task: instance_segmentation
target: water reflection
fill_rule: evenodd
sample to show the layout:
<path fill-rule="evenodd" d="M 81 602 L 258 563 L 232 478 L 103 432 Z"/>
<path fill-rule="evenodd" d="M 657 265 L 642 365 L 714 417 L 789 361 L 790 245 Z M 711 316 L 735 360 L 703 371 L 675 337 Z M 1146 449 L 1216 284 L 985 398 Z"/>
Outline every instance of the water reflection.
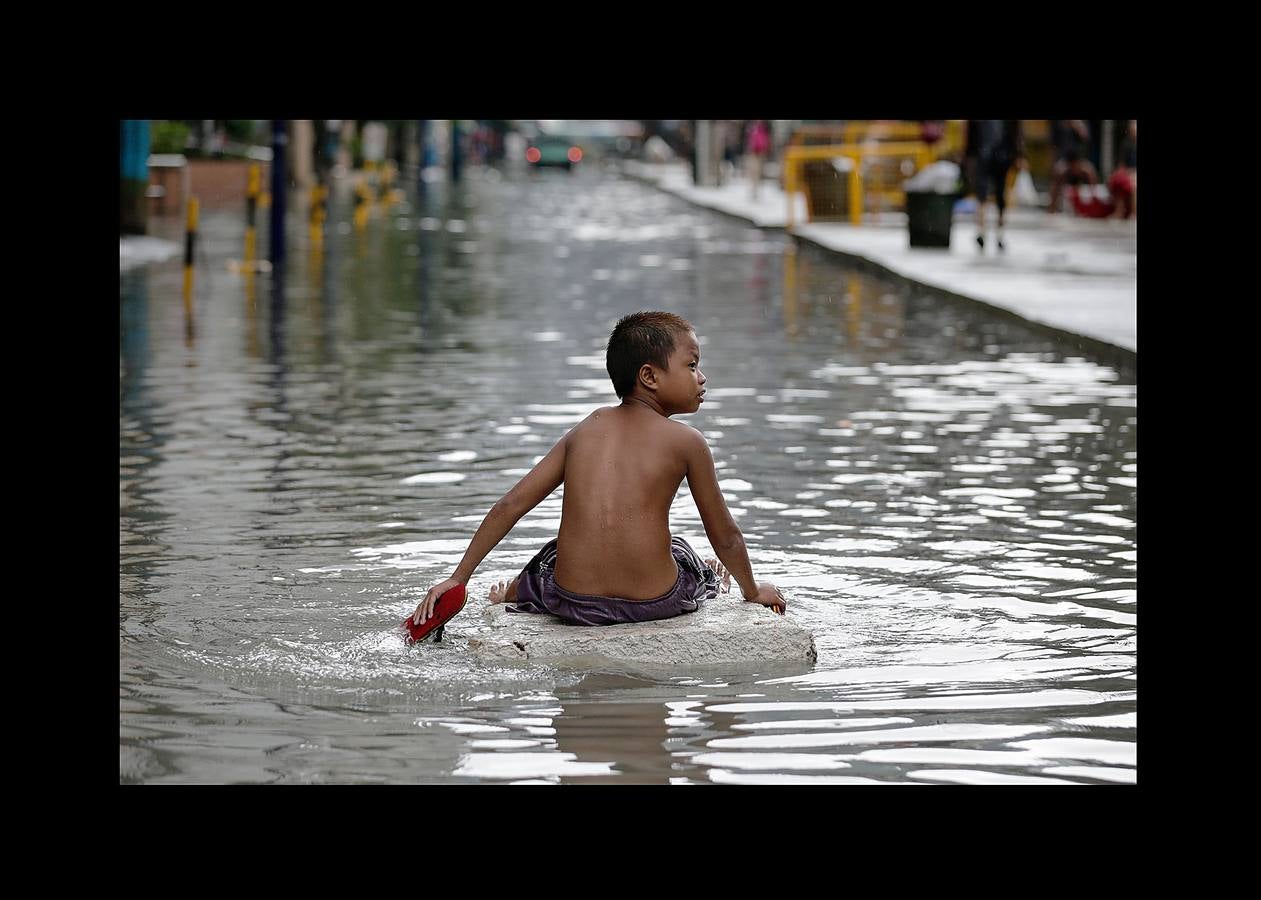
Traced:
<path fill-rule="evenodd" d="M 120 287 L 120 466 L 121 778 L 125 780 L 741 783 L 1122 782 L 1135 779 L 1136 394 L 1132 376 L 1020 326 L 838 264 L 819 250 L 716 216 L 599 170 L 497 181 L 470 173 L 456 189 L 441 183 L 350 228 L 348 188 L 335 191 L 324 245 L 294 241 L 288 271 L 208 281 L 196 346 L 181 344 L 178 261 L 126 274 Z M 810 672 L 621 680 L 539 666 L 499 667 L 475 663 L 466 642 L 479 633 L 487 583 L 513 574 L 558 527 L 561 491 L 543 503 L 489 556 L 471 585 L 473 598 L 442 644 L 406 648 L 393 625 L 414 607 L 419 590 L 450 573 L 483 513 L 577 420 L 612 398 L 601 351 L 616 317 L 642 307 L 674 308 L 693 320 L 705 345 L 711 400 L 690 421 L 710 438 L 722 488 L 750 546 L 757 573 L 791 592 L 797 621 L 814 632 L 820 660 Z M 238 222 L 208 214 L 204 226 L 212 267 L 239 247 Z M 671 510 L 671 527 L 704 552 L 709 546 L 689 491 L 681 490 Z"/>
<path fill-rule="evenodd" d="M 857 272 L 839 267 L 834 260 L 824 257 L 818 248 L 789 239 L 784 244 L 782 286 L 781 291 L 785 333 L 791 340 L 806 331 L 816 330 L 833 337 L 837 345 L 858 354 L 858 358 L 865 362 L 881 359 L 901 345 L 905 324 L 907 296 L 890 282 L 863 276 Z"/>
<path fill-rule="evenodd" d="M 504 732 L 470 742 L 470 752 L 464 755 L 455 774 L 483 779 L 501 779 L 521 783 L 544 781 L 551 783 L 669 784 L 671 759 L 667 747 L 667 727 L 662 714 L 666 711 L 660 703 L 610 702 L 579 699 L 561 692 L 553 705 L 517 707 L 523 715 L 504 717 Z"/>
<path fill-rule="evenodd" d="M 120 502 L 120 625 L 126 635 L 150 622 L 152 608 L 145 600 L 154 590 L 154 580 L 163 553 L 170 549 L 162 537 L 172 513 L 164 509 L 154 490 L 154 471 L 162 459 L 167 433 L 149 394 L 153 361 L 149 274 L 147 268 L 136 267 L 120 275 Z M 141 623 L 133 626 L 131 618 L 139 613 Z"/>

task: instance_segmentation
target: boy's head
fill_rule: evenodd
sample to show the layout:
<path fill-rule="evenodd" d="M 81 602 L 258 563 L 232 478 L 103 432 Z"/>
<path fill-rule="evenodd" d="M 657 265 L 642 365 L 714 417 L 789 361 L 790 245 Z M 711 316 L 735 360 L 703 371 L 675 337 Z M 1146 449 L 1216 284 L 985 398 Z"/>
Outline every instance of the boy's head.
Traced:
<path fill-rule="evenodd" d="M 685 319 L 673 313 L 657 311 L 642 311 L 624 317 L 618 321 L 609 339 L 606 354 L 606 366 L 618 398 L 626 398 L 633 390 L 641 368 L 646 362 L 664 371 L 669 371 L 669 360 L 676 348 L 678 339 L 694 332 L 692 325 Z"/>

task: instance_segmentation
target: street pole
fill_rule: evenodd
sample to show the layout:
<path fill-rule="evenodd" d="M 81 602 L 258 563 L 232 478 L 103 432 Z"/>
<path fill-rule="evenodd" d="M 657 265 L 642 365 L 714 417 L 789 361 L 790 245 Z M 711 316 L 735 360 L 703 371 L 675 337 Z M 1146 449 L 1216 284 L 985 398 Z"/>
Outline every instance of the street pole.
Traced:
<path fill-rule="evenodd" d="M 417 120 L 417 139 L 419 156 L 416 168 L 416 179 L 418 196 L 423 197 L 425 192 L 424 170 L 427 163 L 428 141 L 428 120 Z"/>
<path fill-rule="evenodd" d="M 713 137 L 712 121 L 708 120 L 698 120 L 696 124 L 695 145 L 696 167 L 695 182 L 697 187 L 707 187 L 711 186 L 712 169 L 711 148 Z"/>
<path fill-rule="evenodd" d="M 710 187 L 720 187 L 723 182 L 723 162 L 727 137 L 728 123 L 724 122 L 711 122 L 712 127 L 710 145 L 711 179 Z"/>
<path fill-rule="evenodd" d="M 1105 184 L 1110 176 L 1113 168 L 1114 130 L 1114 120 L 1104 118 L 1101 129 L 1101 168 L 1100 175 Z"/>
<path fill-rule="evenodd" d="M 450 173 L 451 181 L 454 183 L 460 181 L 461 161 L 459 120 L 450 120 L 451 124 L 451 140 Z"/>
<path fill-rule="evenodd" d="M 293 146 L 292 163 L 292 175 L 299 192 L 308 190 L 312 186 L 315 136 L 313 120 L 292 120 L 290 140 Z"/>
<path fill-rule="evenodd" d="M 285 162 L 288 139 L 285 120 L 273 120 L 273 133 L 271 171 L 271 197 L 269 257 L 274 269 L 283 262 L 285 255 L 285 236 L 286 182 L 287 177 Z"/>

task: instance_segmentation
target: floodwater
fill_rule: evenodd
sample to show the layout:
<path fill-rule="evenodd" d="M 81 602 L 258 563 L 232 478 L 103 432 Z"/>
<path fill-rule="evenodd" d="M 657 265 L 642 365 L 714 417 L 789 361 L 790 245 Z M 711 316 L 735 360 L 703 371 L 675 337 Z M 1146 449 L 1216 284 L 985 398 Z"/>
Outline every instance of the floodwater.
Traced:
<path fill-rule="evenodd" d="M 435 183 L 352 230 L 350 180 L 337 185 L 324 250 L 312 248 L 294 209 L 284 278 L 232 270 L 241 256 L 244 210 L 204 212 L 191 319 L 182 302 L 181 258 L 129 269 L 120 275 L 120 783 L 1114 784 L 1136 782 L 1136 391 L 1134 376 L 1017 322 L 853 269 L 824 254 L 593 166 L 573 174 L 469 171 L 458 189 Z M 478 663 L 470 653 L 490 582 L 511 577 L 558 528 L 560 492 L 522 520 L 472 577 L 470 602 L 439 643 L 405 647 L 397 623 L 455 566 L 483 514 L 574 424 L 595 407 L 617 402 L 603 367 L 603 345 L 617 317 L 645 307 L 675 310 L 695 323 L 702 344 L 709 399 L 688 421 L 708 436 L 731 509 L 744 533 L 756 575 L 786 590 L 792 620 L 815 634 L 817 664 L 775 671 L 634 673 Z M 673 508 L 671 528 L 708 556 L 709 545 L 686 487 Z M 150 233 L 181 241 L 179 221 L 152 221 Z"/>

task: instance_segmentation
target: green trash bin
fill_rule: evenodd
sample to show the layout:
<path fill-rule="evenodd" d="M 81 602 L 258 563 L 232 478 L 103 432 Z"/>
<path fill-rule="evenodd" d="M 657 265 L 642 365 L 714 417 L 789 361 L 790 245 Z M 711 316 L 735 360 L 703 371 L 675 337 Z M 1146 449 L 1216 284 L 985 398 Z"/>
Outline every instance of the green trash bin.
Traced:
<path fill-rule="evenodd" d="M 949 248 L 954 204 L 958 199 L 958 195 L 954 193 L 945 194 L 932 192 L 919 192 L 907 191 L 906 196 L 906 209 L 908 220 L 910 247 L 919 247 Z"/>

